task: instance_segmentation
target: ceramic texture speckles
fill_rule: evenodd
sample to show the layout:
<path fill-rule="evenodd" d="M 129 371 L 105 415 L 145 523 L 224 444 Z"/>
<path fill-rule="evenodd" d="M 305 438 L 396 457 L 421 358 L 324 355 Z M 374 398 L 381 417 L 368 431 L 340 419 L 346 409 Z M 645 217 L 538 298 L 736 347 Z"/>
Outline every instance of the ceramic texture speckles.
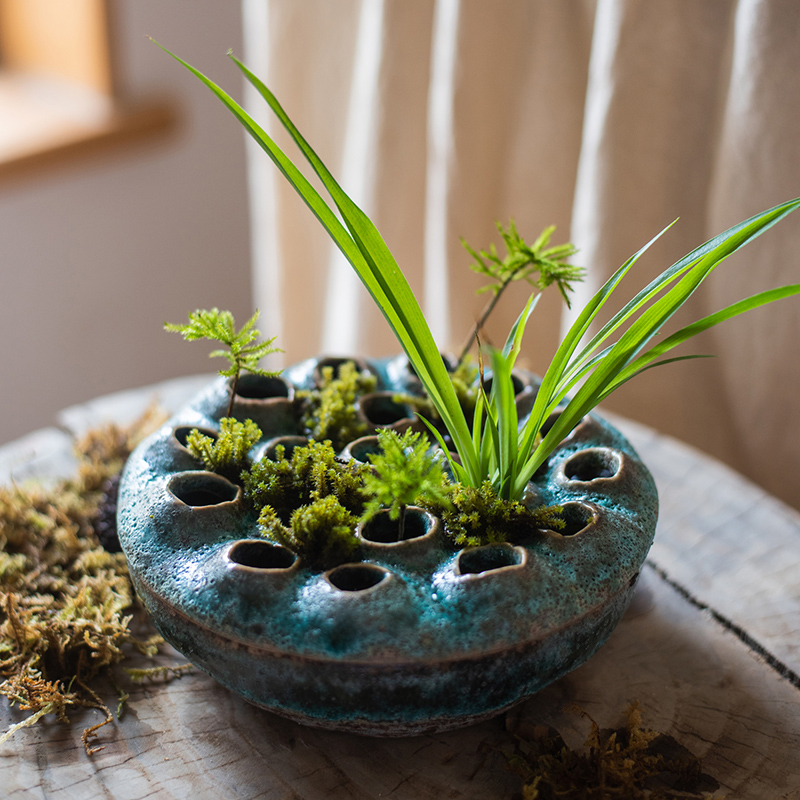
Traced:
<path fill-rule="evenodd" d="M 612 426 L 591 414 L 566 438 L 530 486 L 530 496 L 539 502 L 564 505 L 569 526 L 565 534 L 534 530 L 519 544 L 455 551 L 444 535 L 439 521 L 416 511 L 421 536 L 395 544 L 369 540 L 371 533 L 361 530 L 360 561 L 324 575 L 307 570 L 291 553 L 260 540 L 255 513 L 242 499 L 239 487 L 205 471 L 180 442 L 191 427 L 215 431 L 227 409 L 227 383 L 221 378 L 137 449 L 125 468 L 118 505 L 119 533 L 136 589 L 162 634 L 196 665 L 253 703 L 304 723 L 375 735 L 405 735 L 460 726 L 495 714 L 537 691 L 587 660 L 609 635 L 625 610 L 655 531 L 658 499 L 652 478 L 627 441 Z M 284 385 L 270 388 L 273 398 L 236 400 L 235 416 L 254 418 L 265 434 L 252 453 L 263 453 L 267 442 L 299 433 L 290 405 L 294 389 L 311 387 L 318 361 L 313 359 L 286 370 Z M 415 391 L 415 381 L 401 358 L 365 363 L 377 376 L 380 390 Z M 527 385 L 517 402 L 523 415 L 537 386 L 532 376 L 521 376 Z"/>

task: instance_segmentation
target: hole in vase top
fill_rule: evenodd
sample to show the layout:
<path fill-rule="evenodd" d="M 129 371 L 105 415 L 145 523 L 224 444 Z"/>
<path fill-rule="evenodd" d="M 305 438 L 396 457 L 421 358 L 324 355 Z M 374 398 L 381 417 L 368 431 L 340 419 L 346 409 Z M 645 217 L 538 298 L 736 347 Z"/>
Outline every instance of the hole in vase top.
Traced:
<path fill-rule="evenodd" d="M 283 447 L 283 455 L 284 459 L 291 459 L 293 453 L 296 448 L 305 446 L 309 444 L 309 439 L 299 435 L 288 435 L 275 438 L 269 441 L 261 457 L 273 461 L 278 460 L 277 451 L 277 447 Z"/>
<path fill-rule="evenodd" d="M 331 368 L 333 378 L 337 380 L 340 376 L 341 369 L 345 364 L 352 363 L 360 374 L 366 374 L 370 373 L 370 369 L 364 361 L 360 359 L 343 357 L 327 357 L 319 360 L 314 370 L 314 381 L 317 386 L 323 384 L 323 370 L 326 368 Z"/>
<path fill-rule="evenodd" d="M 385 570 L 377 566 L 368 564 L 344 564 L 330 571 L 327 576 L 330 583 L 339 590 L 347 592 L 357 592 L 366 590 L 376 586 L 387 578 L 389 573 Z"/>
<path fill-rule="evenodd" d="M 350 442 L 345 448 L 342 454 L 344 458 L 350 458 L 361 463 L 369 463 L 369 456 L 380 454 L 382 451 L 377 436 L 365 436 Z"/>
<path fill-rule="evenodd" d="M 564 473 L 568 480 L 586 482 L 604 478 L 612 478 L 618 474 L 621 466 L 621 460 L 619 455 L 611 450 L 603 448 L 594 448 L 578 452 L 567 461 L 564 466 Z"/>
<path fill-rule="evenodd" d="M 562 410 L 557 410 L 550 414 L 542 425 L 540 429 L 540 433 L 543 438 L 550 431 L 561 416 Z"/>
<path fill-rule="evenodd" d="M 358 404 L 363 415 L 370 424 L 378 427 L 389 426 L 397 422 L 410 418 L 410 412 L 405 405 L 395 402 L 392 393 L 375 393 L 362 396 Z"/>
<path fill-rule="evenodd" d="M 462 575 L 483 573 L 521 564 L 523 556 L 515 549 L 507 545 L 498 544 L 472 548 L 463 551 L 459 554 L 457 564 L 457 572 Z"/>
<path fill-rule="evenodd" d="M 392 520 L 388 512 L 379 512 L 362 526 L 360 533 L 361 538 L 370 542 L 385 544 L 389 544 L 412 540 L 426 535 L 430 530 L 432 522 L 429 515 L 418 509 L 407 509 L 405 515 L 403 534 L 402 540 L 400 536 L 400 518 Z"/>
<path fill-rule="evenodd" d="M 271 570 L 279 569 L 283 570 L 291 568 L 296 560 L 296 555 L 286 547 L 261 540 L 241 540 L 231 547 L 228 554 L 229 559 L 239 565 L 256 569 Z"/>
<path fill-rule="evenodd" d="M 169 491 L 179 500 L 191 507 L 200 507 L 213 506 L 233 501 L 238 497 L 239 489 L 223 477 L 207 472 L 198 472 L 196 473 L 185 473 L 177 475 L 171 480 L 168 486 Z"/>
<path fill-rule="evenodd" d="M 572 502 L 562 504 L 565 527 L 561 529 L 552 529 L 554 533 L 567 537 L 576 535 L 586 529 L 589 525 L 595 521 L 595 512 L 590 508 L 582 503 Z"/>
<path fill-rule="evenodd" d="M 288 398 L 290 394 L 290 386 L 284 378 L 262 375 L 250 374 L 241 375 L 238 382 L 236 393 L 240 398 L 250 399 Z"/>
<path fill-rule="evenodd" d="M 218 439 L 218 432 L 205 428 L 201 428 L 197 426 L 181 426 L 174 429 L 173 434 L 180 445 L 186 448 L 189 434 L 194 430 L 198 430 L 201 434 L 214 440 Z"/>
<path fill-rule="evenodd" d="M 453 356 L 439 352 L 446 370 L 450 373 L 454 372 L 457 368 L 458 364 Z M 415 379 L 419 379 L 418 375 L 410 360 L 406 359 L 405 368 L 407 374 Z"/>
<path fill-rule="evenodd" d="M 516 374 L 512 372 L 511 376 L 513 387 L 513 391 L 515 397 L 524 391 L 526 387 L 526 383 Z M 490 372 L 486 378 L 485 378 L 483 382 L 484 391 L 486 392 L 487 396 L 490 395 L 493 382 L 493 377 Z"/>

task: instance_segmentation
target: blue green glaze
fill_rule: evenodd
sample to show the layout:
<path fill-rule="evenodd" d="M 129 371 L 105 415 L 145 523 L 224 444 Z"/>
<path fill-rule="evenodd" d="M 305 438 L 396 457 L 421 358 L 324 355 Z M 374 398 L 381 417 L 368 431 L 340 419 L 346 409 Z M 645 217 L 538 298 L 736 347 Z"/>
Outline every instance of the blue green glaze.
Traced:
<path fill-rule="evenodd" d="M 236 542 L 260 538 L 255 516 L 232 487 L 226 499 L 211 505 L 189 506 L 168 489 L 187 481 L 182 473 L 201 472 L 199 464 L 177 440 L 173 431 L 186 425 L 216 430 L 227 406 L 227 383 L 220 378 L 135 451 L 127 464 L 120 487 L 118 528 L 136 590 L 164 636 L 195 664 L 251 702 L 304 723 L 377 735 L 403 735 L 459 726 L 496 714 L 540 689 L 588 659 L 606 639 L 624 612 L 654 535 L 658 500 L 652 478 L 624 436 L 597 416 L 586 417 L 566 439 L 531 486 L 531 495 L 549 504 L 574 504 L 588 522 L 574 536 L 535 530 L 516 549 L 495 554 L 519 563 L 478 573 L 460 574 L 459 558 L 434 519 L 425 537 L 395 544 L 364 542 L 358 558 L 387 574 L 368 590 L 346 591 L 297 562 L 282 568 L 263 568 L 235 563 L 228 554 Z M 290 402 L 293 389 L 311 387 L 316 359 L 286 369 L 289 397 L 236 401 L 235 416 L 253 418 L 266 433 L 253 452 L 260 452 L 266 440 L 298 433 Z M 415 390 L 403 358 L 367 362 L 378 377 L 379 389 Z M 571 481 L 575 463 L 606 464 L 612 476 Z M 531 393 L 536 387 L 534 376 L 524 376 Z"/>

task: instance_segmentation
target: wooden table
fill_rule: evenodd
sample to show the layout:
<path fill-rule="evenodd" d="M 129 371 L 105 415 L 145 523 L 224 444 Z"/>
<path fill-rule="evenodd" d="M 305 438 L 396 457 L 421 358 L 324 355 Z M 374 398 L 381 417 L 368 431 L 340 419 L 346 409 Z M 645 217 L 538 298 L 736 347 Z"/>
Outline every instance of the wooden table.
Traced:
<path fill-rule="evenodd" d="M 800 515 L 728 468 L 677 441 L 637 424 L 614 418 L 653 472 L 660 491 L 661 511 L 656 540 L 631 608 L 604 648 L 586 664 L 512 712 L 526 720 L 555 726 L 574 747 L 586 738 L 586 722 L 564 707 L 576 703 L 602 726 L 618 727 L 627 704 L 638 699 L 646 726 L 671 735 L 703 759 L 704 770 L 719 781 L 727 798 L 762 800 L 800 798 Z M 447 734 L 393 740 L 369 739 L 300 727 L 248 705 L 199 672 L 165 684 L 135 687 L 125 717 L 101 735 L 106 748 L 90 759 L 85 755 L 79 734 L 96 712 L 75 715 L 72 727 L 49 721 L 20 732 L 0 749 L 0 796 L 8 798 L 262 798 L 509 798 L 520 782 L 504 770 L 499 756 L 485 760 L 477 752 L 482 743 L 503 742 L 502 719 Z M 155 394 L 172 411 L 208 379 L 206 375 L 112 396 L 61 413 L 58 427 L 41 431 L 0 449 L 0 481 L 65 474 L 71 467 L 71 435 L 104 420 L 131 421 Z M 0 725 L 5 727 L 25 716 L 0 705 Z"/>

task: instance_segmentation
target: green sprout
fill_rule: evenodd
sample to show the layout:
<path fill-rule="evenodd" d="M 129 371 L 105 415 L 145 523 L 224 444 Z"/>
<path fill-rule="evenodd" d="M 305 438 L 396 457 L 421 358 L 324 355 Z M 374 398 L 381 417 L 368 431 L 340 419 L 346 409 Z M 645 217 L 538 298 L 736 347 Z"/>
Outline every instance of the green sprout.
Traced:
<path fill-rule="evenodd" d="M 220 375 L 231 378 L 230 397 L 226 417 L 232 416 L 233 406 L 240 376 L 243 371 L 270 377 L 277 377 L 281 371 L 267 371 L 260 368 L 257 363 L 265 356 L 282 350 L 273 346 L 276 337 L 258 343 L 260 331 L 254 327 L 259 315 L 258 310 L 237 333 L 232 313 L 213 308 L 209 310 L 197 310 L 189 315 L 189 324 L 163 324 L 166 330 L 180 333 L 186 341 L 203 339 L 220 342 L 229 349 L 213 350 L 209 357 L 225 357 L 230 363 L 230 367 L 219 371 Z"/>
<path fill-rule="evenodd" d="M 459 364 L 464 360 L 473 342 L 477 338 L 504 291 L 512 282 L 522 280 L 532 285 L 540 292 L 552 284 L 557 286 L 568 308 L 571 307 L 568 293 L 572 291 L 571 283 L 583 279 L 586 270 L 570 264 L 566 261 L 578 251 L 571 243 L 549 246 L 550 239 L 555 229 L 554 224 L 545 229 L 532 245 L 528 245 L 518 232 L 512 219 L 507 229 L 498 222 L 496 226 L 506 247 L 506 256 L 501 260 L 494 245 L 488 250 L 475 251 L 462 237 L 461 243 L 474 259 L 470 269 L 490 279 L 490 283 L 480 288 L 477 293 L 492 292 L 491 296 L 466 340 L 458 359 Z"/>
<path fill-rule="evenodd" d="M 373 470 L 364 473 L 364 490 L 369 498 L 362 519 L 368 519 L 384 508 L 388 508 L 390 520 L 399 520 L 398 539 L 403 541 L 405 530 L 405 514 L 407 506 L 423 501 L 434 502 L 441 507 L 448 507 L 449 484 L 444 474 L 441 460 L 433 457 L 429 451 L 429 443 L 420 433 L 407 429 L 401 437 L 395 430 L 383 429 L 377 432 L 381 453 L 369 455 Z"/>
<path fill-rule="evenodd" d="M 671 350 L 702 331 L 753 308 L 800 292 L 800 284 L 777 288 L 753 295 L 659 339 L 664 327 L 708 275 L 729 256 L 800 206 L 800 199 L 789 201 L 755 216 L 718 235 L 673 264 L 637 294 L 581 347 L 581 343 L 614 290 L 639 257 L 661 234 L 625 262 L 588 302 L 563 340 L 545 374 L 530 415 L 520 427 L 513 395 L 511 372 L 527 322 L 541 294 L 532 295 L 514 326 L 502 351 L 488 350 L 494 375 L 490 395 L 479 401 L 471 427 L 467 421 L 424 315 L 406 279 L 374 224 L 342 189 L 264 83 L 233 55 L 233 62 L 269 105 L 327 190 L 340 217 L 288 157 L 244 109 L 210 79 L 167 50 L 214 93 L 269 156 L 312 211 L 350 263 L 384 315 L 441 418 L 459 456 L 449 462 L 458 482 L 477 488 L 487 480 L 502 500 L 519 500 L 534 473 L 584 415 L 631 378 L 647 369 L 693 356 L 662 358 Z M 544 436 L 540 431 L 550 415 L 574 392 L 556 422 Z M 448 451 L 442 435 L 430 425 L 443 450 Z"/>

